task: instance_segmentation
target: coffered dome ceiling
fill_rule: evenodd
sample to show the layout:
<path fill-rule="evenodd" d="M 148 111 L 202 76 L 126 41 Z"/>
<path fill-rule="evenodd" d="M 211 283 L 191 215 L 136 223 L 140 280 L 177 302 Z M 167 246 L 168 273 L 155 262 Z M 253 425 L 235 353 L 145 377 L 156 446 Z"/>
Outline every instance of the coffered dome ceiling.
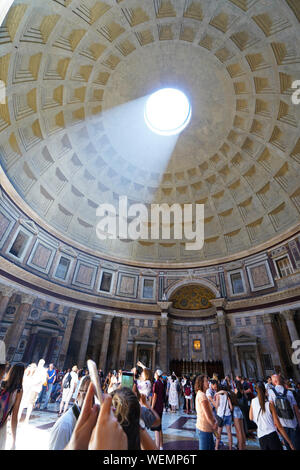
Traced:
<path fill-rule="evenodd" d="M 144 262 L 193 262 L 224 258 L 251 249 L 285 232 L 299 222 L 300 202 L 300 107 L 292 104 L 292 82 L 300 78 L 300 4 L 298 0 L 33 0 L 16 0 L 0 30 L 0 78 L 7 86 L 7 102 L 0 106 L 0 158 L 4 172 L 21 197 L 50 227 L 72 241 L 104 255 Z M 130 202 L 205 203 L 205 245 L 202 251 L 187 251 L 181 240 L 138 241 L 100 240 L 96 237 L 96 208 L 103 202 L 118 204 L 119 195 L 127 195 Z M 154 134 L 144 126 L 143 104 L 147 95 L 165 86 L 179 87 L 190 98 L 193 109 L 192 121 L 177 141 Z"/>

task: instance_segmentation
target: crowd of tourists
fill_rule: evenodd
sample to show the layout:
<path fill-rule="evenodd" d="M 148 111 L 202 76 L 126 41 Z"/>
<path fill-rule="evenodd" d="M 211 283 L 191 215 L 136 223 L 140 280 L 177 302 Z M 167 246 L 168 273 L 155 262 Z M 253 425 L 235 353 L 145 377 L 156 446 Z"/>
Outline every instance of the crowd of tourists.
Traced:
<path fill-rule="evenodd" d="M 162 425 L 164 413 L 175 413 L 182 411 L 187 414 L 194 414 L 196 419 L 196 434 L 199 440 L 199 450 L 217 450 L 223 448 L 222 432 L 225 427 L 228 440 L 228 449 L 245 450 L 247 439 L 258 439 L 261 450 L 300 450 L 300 384 L 291 380 L 286 381 L 281 374 L 274 374 L 263 381 L 250 380 L 240 376 L 221 379 L 215 374 L 210 378 L 204 375 L 178 377 L 174 372 L 165 375 L 159 368 L 154 372 L 139 362 L 129 375 L 132 380 L 131 386 L 125 386 L 123 381 L 124 371 L 111 371 L 105 376 L 102 370 L 98 370 L 99 382 L 104 394 L 104 402 L 100 408 L 95 399 L 95 391 L 87 368 L 79 370 L 76 365 L 70 369 L 62 371 L 57 370 L 52 363 L 45 367 L 45 362 L 42 358 L 38 364 L 30 364 L 26 367 L 20 363 L 9 366 L 5 360 L 5 346 L 0 341 L 0 449 L 6 449 L 7 425 L 9 419 L 12 442 L 11 448 L 15 450 L 18 423 L 23 419 L 23 412 L 26 408 L 25 425 L 29 423 L 32 409 L 47 410 L 50 403 L 57 403 L 57 419 L 49 434 L 49 449 L 55 450 L 72 449 L 77 450 L 92 449 L 105 450 L 163 450 L 163 438 Z M 237 446 L 233 447 L 233 426 L 237 440 Z M 151 436 L 149 430 L 154 431 L 154 440 Z"/>

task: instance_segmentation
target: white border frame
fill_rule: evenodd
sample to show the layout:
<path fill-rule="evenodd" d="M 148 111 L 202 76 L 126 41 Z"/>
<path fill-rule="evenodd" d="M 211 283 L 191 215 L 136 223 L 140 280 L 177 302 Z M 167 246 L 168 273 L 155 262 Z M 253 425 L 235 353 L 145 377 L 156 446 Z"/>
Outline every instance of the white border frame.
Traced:
<path fill-rule="evenodd" d="M 18 261 L 19 263 L 23 263 L 25 257 L 27 253 L 28 248 L 32 240 L 35 235 L 31 232 L 30 232 L 22 225 L 20 225 L 17 229 L 14 235 L 5 252 L 8 256 L 14 260 Z M 28 236 L 28 239 L 23 249 L 21 257 L 18 257 L 9 252 L 10 251 L 14 243 L 20 232 L 21 232 Z"/>
<path fill-rule="evenodd" d="M 290 275 L 291 275 L 294 273 L 294 269 L 288 252 L 287 250 L 284 254 L 278 257 L 274 258 L 272 258 L 278 279 L 283 279 L 289 276 L 281 276 L 279 270 L 278 271 L 277 261 L 279 261 L 282 259 L 287 257 L 289 261 L 291 269 L 291 271 L 292 271 Z"/>
<path fill-rule="evenodd" d="M 267 260 L 263 260 L 261 261 L 256 263 L 250 264 L 246 266 L 249 282 L 252 293 L 253 292 L 269 289 L 268 288 L 274 287 L 274 282 L 272 274 Z M 261 287 L 254 287 L 252 279 L 251 271 L 251 268 L 258 267 L 262 265 L 264 265 L 267 271 L 267 272 L 269 279 L 269 284 Z"/>
<path fill-rule="evenodd" d="M 60 282 L 67 283 L 65 284 L 69 283 L 70 274 L 72 270 L 75 259 L 71 256 L 63 252 L 64 253 L 61 253 L 56 262 L 53 270 L 53 274 L 52 277 Z M 64 279 L 61 278 L 56 276 L 55 274 L 59 265 L 60 261 L 62 257 L 63 257 L 69 260 L 71 262 L 67 271 L 66 278 Z"/>
<path fill-rule="evenodd" d="M 150 301 L 155 299 L 156 297 L 156 277 L 147 276 L 143 277 L 145 276 L 142 277 L 141 287 L 140 298 L 144 300 L 148 300 Z M 144 284 L 145 280 L 149 280 L 154 281 L 153 284 L 153 296 L 151 297 L 144 297 L 143 293 L 144 291 Z"/>
<path fill-rule="evenodd" d="M 112 295 L 113 293 L 113 289 L 115 277 L 115 271 L 109 269 L 103 268 L 102 267 L 99 279 L 97 292 L 104 293 L 102 294 Z M 112 275 L 110 287 L 110 289 L 109 291 L 101 290 L 101 284 L 103 276 L 104 273 L 108 273 Z"/>
<path fill-rule="evenodd" d="M 247 293 L 247 288 L 245 279 L 243 269 L 235 269 L 237 270 L 228 271 L 227 273 L 227 277 L 230 293 L 231 296 L 234 297 L 241 296 Z M 232 274 L 235 274 L 240 272 L 243 286 L 243 292 L 235 293 L 233 291 L 233 287 L 231 277 Z"/>

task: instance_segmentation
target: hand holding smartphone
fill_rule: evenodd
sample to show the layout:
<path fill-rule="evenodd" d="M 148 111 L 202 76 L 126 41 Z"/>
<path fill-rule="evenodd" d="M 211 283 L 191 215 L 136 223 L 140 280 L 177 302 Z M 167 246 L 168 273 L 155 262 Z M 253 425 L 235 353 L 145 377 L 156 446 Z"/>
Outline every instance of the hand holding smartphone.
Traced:
<path fill-rule="evenodd" d="M 133 372 L 126 371 L 122 371 L 122 379 L 121 384 L 123 387 L 127 387 L 131 389 L 132 389 L 133 385 L 134 377 Z"/>
<path fill-rule="evenodd" d="M 94 385 L 95 395 L 99 402 L 100 406 L 101 406 L 104 400 L 103 395 L 103 393 L 101 389 L 99 377 L 97 367 L 95 362 L 91 360 L 87 360 L 87 366 L 88 368 L 91 381 Z"/>

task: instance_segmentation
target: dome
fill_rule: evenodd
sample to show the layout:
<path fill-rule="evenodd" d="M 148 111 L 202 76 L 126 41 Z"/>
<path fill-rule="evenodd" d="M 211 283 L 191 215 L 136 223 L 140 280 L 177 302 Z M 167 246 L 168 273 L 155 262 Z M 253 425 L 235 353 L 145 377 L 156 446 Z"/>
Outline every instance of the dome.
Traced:
<path fill-rule="evenodd" d="M 5 84 L 8 97 L 1 106 L 0 140 L 1 182 L 11 197 L 22 202 L 24 211 L 50 232 L 88 252 L 141 264 L 208 264 L 231 258 L 238 258 L 273 244 L 294 231 L 299 221 L 300 202 L 299 169 L 300 159 L 299 108 L 292 103 L 293 83 L 299 76 L 299 3 L 291 0 L 262 3 L 254 0 L 199 1 L 133 0 L 107 1 L 89 0 L 74 2 L 67 0 L 15 0 L 1 28 L 0 78 Z M 166 240 L 98 239 L 96 232 L 98 205 L 104 203 L 118 205 L 120 196 L 126 196 L 130 204 L 205 204 L 205 242 L 202 250 L 187 251 L 182 240 L 174 239 Z M 144 105 L 149 95 L 162 88 L 177 88 L 187 95 L 193 111 L 189 124 L 179 135 L 167 137 L 156 135 L 148 129 L 143 119 Z"/>

